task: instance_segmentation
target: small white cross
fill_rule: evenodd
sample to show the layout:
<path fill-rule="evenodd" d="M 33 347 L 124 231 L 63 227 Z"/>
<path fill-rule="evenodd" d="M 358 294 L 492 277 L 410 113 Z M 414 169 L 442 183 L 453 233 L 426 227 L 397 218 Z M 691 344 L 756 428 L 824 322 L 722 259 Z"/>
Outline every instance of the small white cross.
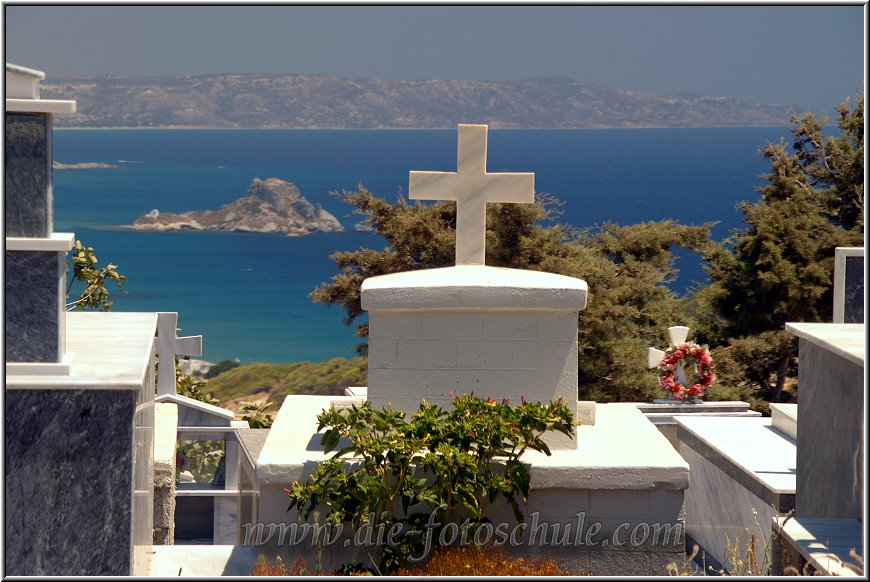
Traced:
<path fill-rule="evenodd" d="M 176 337 L 178 312 L 159 312 L 157 325 L 156 352 L 159 358 L 157 386 L 157 395 L 176 394 L 175 354 L 189 355 L 202 355 L 202 336 Z"/>
<path fill-rule="evenodd" d="M 455 265 L 485 265 L 486 202 L 534 203 L 534 173 L 502 173 L 490 174 L 486 172 L 486 158 L 488 126 L 459 124 L 458 131 L 457 172 L 429 172 L 411 171 L 409 178 L 409 198 L 415 200 L 452 200 L 457 202 Z"/>
<path fill-rule="evenodd" d="M 689 328 L 684 326 L 674 326 L 668 328 L 670 342 L 672 347 L 685 342 L 688 336 Z M 664 351 L 651 347 L 648 350 L 648 365 L 649 369 L 657 367 L 660 364 L 665 353 Z M 684 368 L 682 363 L 678 363 L 674 371 L 674 381 L 678 384 L 685 385 L 687 381 Z"/>

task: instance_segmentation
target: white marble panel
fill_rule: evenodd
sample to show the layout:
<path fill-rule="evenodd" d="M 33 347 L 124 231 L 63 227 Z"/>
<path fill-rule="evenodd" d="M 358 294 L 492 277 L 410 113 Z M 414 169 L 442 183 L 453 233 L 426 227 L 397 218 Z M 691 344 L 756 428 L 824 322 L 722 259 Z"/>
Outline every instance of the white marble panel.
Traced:
<path fill-rule="evenodd" d="M 745 545 L 753 534 L 757 540 L 756 548 L 759 556 L 763 555 L 762 549 L 770 533 L 770 527 L 774 513 L 773 508 L 692 449 L 680 442 L 680 453 L 690 466 L 690 485 L 685 494 L 686 533 L 700 545 L 703 551 L 728 569 L 730 562 L 729 540 L 733 546 L 742 548 L 739 555 L 745 558 Z"/>

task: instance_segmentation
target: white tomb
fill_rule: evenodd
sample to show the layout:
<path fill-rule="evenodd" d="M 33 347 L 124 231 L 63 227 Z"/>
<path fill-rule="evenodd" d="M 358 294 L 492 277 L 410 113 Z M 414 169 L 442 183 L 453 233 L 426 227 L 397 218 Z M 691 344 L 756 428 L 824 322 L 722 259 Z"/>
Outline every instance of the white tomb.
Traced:
<path fill-rule="evenodd" d="M 577 401 L 577 330 L 579 311 L 586 307 L 587 286 L 584 280 L 548 273 L 485 266 L 486 202 L 534 202 L 534 174 L 519 173 L 486 173 L 487 125 L 459 125 L 457 172 L 409 172 L 409 198 L 455 200 L 457 206 L 456 267 L 396 273 L 367 279 L 362 285 L 361 304 L 369 313 L 369 353 L 368 400 L 377 408 L 389 403 L 396 409 L 412 413 L 423 399 L 449 408 L 451 391 L 519 402 L 521 398 L 543 402 L 560 399 L 569 402 Z M 578 440 L 561 435 L 549 437 L 548 444 L 556 448 L 576 448 Z"/>
<path fill-rule="evenodd" d="M 457 266 L 370 278 L 363 283 L 362 304 L 369 312 L 369 388 L 354 387 L 346 397 L 287 396 L 255 464 L 259 499 L 256 522 L 267 539 L 257 540 L 257 524 L 243 525 L 243 545 L 257 545 L 265 553 L 280 553 L 287 564 L 301 554 L 313 565 L 316 551 L 307 543 L 294 545 L 279 533 L 302 522 L 295 510 L 289 513 L 286 489 L 293 481 L 305 481 L 318 464 L 333 456 L 323 452 L 315 415 L 329 406 L 343 407 L 369 400 L 376 408 L 387 403 L 403 411 L 416 410 L 422 398 L 449 407 L 449 391 L 501 398 L 547 401 L 561 397 L 576 405 L 582 421 L 574 438 L 551 442 L 552 456 L 532 451 L 522 457 L 530 464 L 531 492 L 524 509 L 528 525 L 516 547 L 504 547 L 508 552 L 561 558 L 575 574 L 591 570 L 599 575 L 665 574 L 668 562 L 681 561 L 684 554 L 684 492 L 688 484 L 688 466 L 665 438 L 632 404 L 605 404 L 593 409 L 577 400 L 577 328 L 579 311 L 586 306 L 586 282 L 554 274 L 488 267 L 483 264 L 484 208 L 487 200 L 515 200 L 534 184 L 530 174 L 508 174 L 505 183 L 485 172 L 485 126 L 460 126 L 459 172 L 421 178 L 411 173 L 411 196 L 457 199 L 460 215 L 471 206 L 472 211 L 458 220 Z M 345 563 L 368 562 L 373 549 L 356 546 L 348 533 L 324 550 L 322 557 L 326 572 Z M 494 522 L 515 525 L 512 511 L 500 501 L 489 508 L 488 517 Z M 462 161 L 470 146 L 478 154 L 475 163 Z M 554 531 L 561 531 L 559 543 L 553 543 Z M 447 185 L 457 186 L 459 192 L 446 191 Z"/>

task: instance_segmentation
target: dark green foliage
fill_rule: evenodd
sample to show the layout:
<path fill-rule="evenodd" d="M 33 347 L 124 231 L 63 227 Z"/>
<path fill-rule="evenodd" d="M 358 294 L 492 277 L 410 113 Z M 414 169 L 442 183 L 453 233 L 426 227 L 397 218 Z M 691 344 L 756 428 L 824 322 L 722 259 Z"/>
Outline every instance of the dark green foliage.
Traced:
<path fill-rule="evenodd" d="M 863 246 L 863 96 L 856 96 L 854 109 L 849 109 L 848 100 L 837 107 L 841 135 L 824 137 L 821 123 L 811 113 L 794 119 L 792 152 L 782 142 L 765 146 L 761 152 L 771 165 L 771 171 L 763 177 L 768 182 L 758 190 L 762 198 L 755 204 L 743 202 L 740 207 L 747 227 L 736 231 L 729 240 L 711 250 L 707 257 L 712 285 L 697 294 L 698 304 L 710 308 L 701 318 L 703 340 L 716 344 L 728 344 L 731 355 L 720 354 L 734 362 L 735 376 L 721 375 L 722 381 L 747 382 L 758 387 L 767 400 L 778 401 L 789 375 L 794 373 L 797 341 L 783 331 L 785 322 L 831 321 L 834 251 L 837 246 Z"/>
<path fill-rule="evenodd" d="M 266 413 L 273 404 L 272 402 L 255 403 L 253 402 L 243 402 L 239 404 L 241 407 L 242 419 L 248 422 L 250 428 L 271 428 L 274 420 L 273 416 Z"/>
<path fill-rule="evenodd" d="M 316 511 L 325 511 L 325 523 L 335 525 L 348 521 L 356 528 L 383 526 L 388 532 L 397 526 L 396 542 L 385 546 L 378 570 L 385 573 L 406 565 L 409 557 L 419 559 L 424 552 L 426 535 L 435 536 L 445 524 L 462 522 L 465 527 L 481 524 L 487 507 L 501 499 L 511 506 L 518 521 L 525 520 L 518 503 L 527 501 L 530 484 L 529 468 L 520 460 L 526 449 L 551 454 L 541 437 L 551 430 L 572 436 L 574 425 L 572 412 L 562 400 L 548 404 L 527 402 L 512 406 L 507 402 L 465 395 L 454 396 L 452 411 L 423 401 L 411 417 L 390 408 L 374 409 L 367 401 L 359 407 L 323 410 L 318 416 L 318 431 L 326 429 L 320 441 L 327 453 L 339 449 L 332 458 L 318 465 L 307 483 L 294 482 L 286 491 L 290 499 L 289 511 L 295 507 L 306 520 Z"/>
<path fill-rule="evenodd" d="M 224 372 L 240 366 L 240 362 L 229 360 L 222 360 L 210 368 L 208 370 L 202 377 L 206 379 L 210 379 L 215 377 Z"/>
<path fill-rule="evenodd" d="M 176 369 L 176 394 L 187 397 L 209 404 L 218 405 L 220 401 L 204 390 L 206 386 L 206 382 L 181 373 L 180 370 Z"/>
<path fill-rule="evenodd" d="M 684 246 L 703 253 L 709 246 L 709 225 L 687 226 L 672 221 L 650 222 L 624 227 L 609 223 L 596 230 L 580 231 L 552 224 L 558 213 L 559 201 L 540 193 L 536 204 L 489 204 L 487 208 L 487 265 L 544 271 L 582 278 L 589 284 L 588 308 L 580 314 L 579 333 L 580 397 L 602 401 L 647 400 L 659 392 L 655 378 L 645 367 L 646 347 L 665 343 L 667 326 L 688 323 L 664 283 L 675 277 L 671 248 Z M 393 205 L 360 187 L 358 191 L 341 193 L 342 198 L 359 213 L 367 215 L 367 221 L 391 246 L 381 251 L 366 249 L 332 254 L 340 272 L 312 293 L 314 301 L 343 306 L 348 326 L 361 314 L 360 287 L 365 278 L 396 272 L 450 266 L 454 264 L 455 226 L 455 203 L 410 204 L 401 197 Z M 359 338 L 368 335 L 365 324 L 356 327 Z M 366 346 L 360 345 L 359 351 L 365 354 Z"/>

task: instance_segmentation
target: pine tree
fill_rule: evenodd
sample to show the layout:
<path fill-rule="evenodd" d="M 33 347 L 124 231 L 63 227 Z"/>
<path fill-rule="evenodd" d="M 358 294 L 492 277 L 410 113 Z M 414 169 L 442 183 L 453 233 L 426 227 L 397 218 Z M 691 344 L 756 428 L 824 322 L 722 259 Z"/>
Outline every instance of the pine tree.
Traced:
<path fill-rule="evenodd" d="M 584 279 L 589 285 L 588 307 L 580 315 L 578 332 L 579 354 L 579 396 L 600 401 L 644 401 L 659 393 L 656 377 L 646 369 L 646 347 L 666 343 L 666 327 L 686 323 L 673 294 L 664 283 L 674 278 L 672 247 L 706 249 L 709 244 L 709 226 L 685 226 L 672 221 L 651 222 L 624 227 L 609 223 L 597 229 L 582 231 L 554 224 L 560 202 L 540 193 L 536 204 L 488 204 L 486 265 L 551 272 Z M 350 325 L 361 315 L 360 286 L 366 277 L 404 271 L 452 266 L 454 262 L 455 232 L 455 203 L 410 204 L 401 197 L 393 205 L 360 187 L 359 191 L 342 193 L 343 200 L 366 217 L 368 222 L 390 245 L 381 251 L 366 249 L 332 254 L 340 272 L 312 293 L 314 301 L 342 306 L 346 312 L 345 324 Z M 367 325 L 357 326 L 357 336 L 367 337 Z M 367 348 L 363 343 L 358 350 L 364 354 Z"/>
<path fill-rule="evenodd" d="M 731 343 L 732 353 L 719 350 L 719 354 L 732 360 L 737 374 L 758 385 L 768 400 L 779 401 L 787 379 L 795 371 L 796 341 L 784 329 L 785 322 L 831 321 L 834 251 L 837 246 L 863 246 L 863 96 L 858 94 L 851 110 L 847 100 L 837 106 L 840 135 L 824 137 L 823 124 L 811 114 L 792 118 L 793 145 L 790 152 L 784 141 L 761 148 L 761 153 L 770 162 L 771 171 L 764 176 L 766 184 L 758 190 L 762 197 L 754 205 L 744 201 L 740 206 L 747 227 L 734 233 L 729 241 L 710 252 L 707 257 L 712 285 L 698 292 L 698 299 L 713 309 L 703 332 L 711 343 Z"/>

